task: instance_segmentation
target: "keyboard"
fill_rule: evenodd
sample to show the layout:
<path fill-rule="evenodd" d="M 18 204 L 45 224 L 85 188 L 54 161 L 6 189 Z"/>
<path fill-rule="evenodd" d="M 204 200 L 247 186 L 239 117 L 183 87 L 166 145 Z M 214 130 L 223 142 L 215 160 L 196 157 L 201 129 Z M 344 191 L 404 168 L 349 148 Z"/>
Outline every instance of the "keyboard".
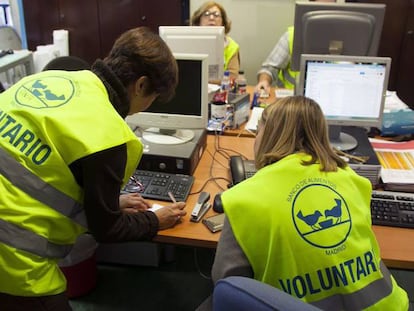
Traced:
<path fill-rule="evenodd" d="M 136 170 L 136 171 L 122 191 L 124 193 L 130 193 L 134 192 L 138 193 L 144 198 L 171 202 L 171 199 L 167 193 L 171 191 L 177 201 L 186 201 L 194 180 L 193 176 L 178 174 L 141 170 Z"/>
<path fill-rule="evenodd" d="M 397 227 L 414 228 L 414 193 L 409 193 L 385 191 L 374 190 L 372 194 L 371 199 L 371 213 L 372 223 L 375 225 L 380 225 Z"/>

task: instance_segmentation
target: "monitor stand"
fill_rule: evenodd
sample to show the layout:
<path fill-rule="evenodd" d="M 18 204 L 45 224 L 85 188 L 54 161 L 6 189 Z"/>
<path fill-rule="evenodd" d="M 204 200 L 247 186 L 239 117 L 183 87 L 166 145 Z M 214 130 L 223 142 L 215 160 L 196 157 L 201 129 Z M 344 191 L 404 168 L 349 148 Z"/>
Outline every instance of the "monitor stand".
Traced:
<path fill-rule="evenodd" d="M 329 140 L 332 146 L 337 149 L 343 151 L 347 151 L 355 149 L 358 145 L 358 141 L 352 136 L 348 134 L 341 131 L 343 127 L 336 125 L 329 125 Z"/>
<path fill-rule="evenodd" d="M 170 145 L 182 144 L 191 141 L 194 137 L 194 131 L 190 130 L 182 129 L 175 129 L 171 130 L 167 129 L 152 128 L 148 128 L 143 132 L 142 137 L 147 141 L 155 144 Z"/>

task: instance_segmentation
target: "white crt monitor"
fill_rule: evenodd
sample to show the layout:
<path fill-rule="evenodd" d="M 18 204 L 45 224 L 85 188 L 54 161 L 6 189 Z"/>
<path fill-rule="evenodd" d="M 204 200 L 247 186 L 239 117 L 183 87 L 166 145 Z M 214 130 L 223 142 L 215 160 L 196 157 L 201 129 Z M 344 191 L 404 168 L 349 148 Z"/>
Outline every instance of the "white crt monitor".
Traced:
<path fill-rule="evenodd" d="M 165 41 L 172 51 L 174 53 L 193 53 L 208 54 L 208 81 L 218 81 L 222 79 L 224 67 L 224 38 L 225 34 L 223 26 L 159 26 L 159 36 Z"/>
<path fill-rule="evenodd" d="M 206 129 L 208 118 L 208 63 L 206 54 L 184 54 L 174 53 L 178 65 L 179 75 L 179 80 L 175 91 L 175 95 L 169 102 L 163 103 L 156 101 L 146 110 L 127 117 L 126 122 L 133 128 L 138 128 L 142 129 L 142 138 L 149 142 L 160 144 L 179 144 L 187 142 L 193 139 L 194 135 L 193 129 Z"/>
<path fill-rule="evenodd" d="M 300 70 L 300 54 L 336 54 L 370 56 L 377 56 L 377 52 L 380 41 L 385 11 L 385 4 L 365 3 L 347 3 L 305 2 L 297 1 L 295 5 L 293 51 L 291 62 L 291 66 L 292 70 Z"/>
<path fill-rule="evenodd" d="M 381 127 L 386 93 L 390 69 L 391 58 L 385 57 L 330 55 L 302 54 L 299 81 L 296 91 L 296 95 L 302 95 L 313 99 L 319 104 L 324 114 L 329 126 L 330 143 L 339 150 L 351 150 L 357 147 L 358 143 L 355 138 L 341 131 L 341 126 Z"/>

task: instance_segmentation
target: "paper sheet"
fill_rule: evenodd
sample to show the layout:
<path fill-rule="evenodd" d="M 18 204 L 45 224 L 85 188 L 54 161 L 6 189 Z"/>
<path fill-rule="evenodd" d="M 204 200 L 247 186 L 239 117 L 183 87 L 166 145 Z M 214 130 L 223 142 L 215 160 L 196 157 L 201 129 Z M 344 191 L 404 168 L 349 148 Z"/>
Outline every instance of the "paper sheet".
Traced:
<path fill-rule="evenodd" d="M 371 144 L 373 147 L 381 164 L 381 176 L 384 183 L 388 184 L 414 184 L 414 141 L 402 142 L 390 142 L 370 139 Z"/>
<path fill-rule="evenodd" d="M 245 126 L 245 129 L 248 130 L 255 132 L 256 132 L 257 128 L 258 121 L 260 120 L 264 108 L 260 107 L 253 107 L 250 117 L 248 121 Z"/>
<path fill-rule="evenodd" d="M 150 211 L 154 212 L 159 209 L 164 207 L 164 206 L 159 204 L 153 203 L 155 204 L 152 204 L 151 208 L 147 209 Z"/>

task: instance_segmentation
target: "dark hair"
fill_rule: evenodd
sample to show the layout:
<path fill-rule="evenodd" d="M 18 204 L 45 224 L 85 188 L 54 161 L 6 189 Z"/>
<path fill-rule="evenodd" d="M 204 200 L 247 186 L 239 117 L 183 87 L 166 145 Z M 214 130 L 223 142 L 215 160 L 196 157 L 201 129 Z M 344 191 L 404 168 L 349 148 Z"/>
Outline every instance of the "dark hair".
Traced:
<path fill-rule="evenodd" d="M 78 57 L 74 56 L 61 56 L 51 60 L 50 62 L 46 64 L 42 71 L 49 70 L 64 70 L 68 71 L 87 70 L 91 68 L 90 64 L 86 61 Z"/>
<path fill-rule="evenodd" d="M 158 100 L 167 101 L 174 95 L 175 89 L 178 82 L 178 69 L 176 61 L 171 51 L 164 41 L 156 34 L 146 27 L 139 27 L 127 31 L 120 36 L 115 42 L 109 54 L 104 61 L 118 77 L 125 87 L 127 87 L 141 77 L 146 75 L 149 79 L 149 85 L 145 92 L 145 96 L 155 92 L 159 94 Z"/>

